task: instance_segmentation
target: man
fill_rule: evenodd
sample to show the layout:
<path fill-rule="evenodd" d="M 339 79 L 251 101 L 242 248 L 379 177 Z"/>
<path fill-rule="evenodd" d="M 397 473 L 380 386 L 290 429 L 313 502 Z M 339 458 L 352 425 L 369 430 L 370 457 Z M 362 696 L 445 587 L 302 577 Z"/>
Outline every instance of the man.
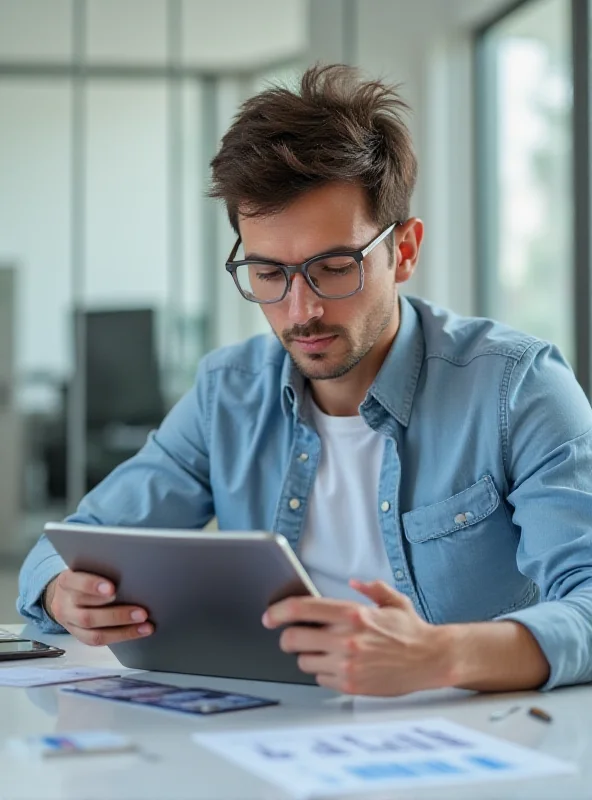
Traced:
<path fill-rule="evenodd" d="M 397 93 L 381 82 L 362 82 L 349 67 L 308 69 L 297 93 L 276 86 L 245 103 L 213 162 L 213 196 L 223 199 L 239 238 L 226 267 L 246 301 L 258 302 L 275 334 L 209 354 L 200 364 L 195 387 L 182 398 L 140 452 L 85 497 L 71 522 L 198 529 L 216 514 L 220 529 L 267 529 L 286 535 L 324 598 L 290 598 L 271 607 L 262 620 L 267 627 L 284 626 L 281 648 L 299 654 L 299 665 L 322 685 L 347 693 L 390 695 L 443 686 L 502 691 L 588 681 L 592 673 L 592 411 L 568 366 L 553 346 L 489 320 L 462 318 L 417 299 L 399 297 L 398 287 L 414 273 L 423 236 L 423 223 L 408 214 L 417 166 Z M 102 577 L 70 572 L 43 536 L 23 565 L 19 610 L 50 632 L 66 630 L 88 644 L 101 645 L 152 633 L 145 609 L 113 604 L 114 586 Z"/>

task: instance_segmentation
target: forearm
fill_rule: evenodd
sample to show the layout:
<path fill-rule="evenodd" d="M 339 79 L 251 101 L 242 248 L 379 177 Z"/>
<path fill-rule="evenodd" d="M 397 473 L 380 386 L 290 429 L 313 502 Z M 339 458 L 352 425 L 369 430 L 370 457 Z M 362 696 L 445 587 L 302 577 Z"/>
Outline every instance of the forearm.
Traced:
<path fill-rule="evenodd" d="M 445 626 L 448 651 L 449 674 L 446 681 L 447 685 L 484 692 L 509 691 L 539 688 L 547 681 L 550 673 L 550 666 L 535 638 L 524 625 L 510 620 L 452 625 Z"/>

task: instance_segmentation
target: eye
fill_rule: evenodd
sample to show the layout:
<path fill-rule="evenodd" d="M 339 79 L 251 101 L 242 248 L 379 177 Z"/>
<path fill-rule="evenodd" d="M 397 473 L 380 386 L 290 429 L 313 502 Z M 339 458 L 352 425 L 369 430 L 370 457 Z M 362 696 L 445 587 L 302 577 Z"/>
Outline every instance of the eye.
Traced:
<path fill-rule="evenodd" d="M 276 268 L 267 268 L 255 267 L 255 279 L 259 281 L 266 282 L 276 281 L 284 278 L 284 274 L 280 269 Z"/>
<path fill-rule="evenodd" d="M 356 261 L 348 257 L 333 257 L 318 261 L 311 265 L 309 272 L 314 274 L 322 279 L 323 276 L 330 277 L 338 277 L 350 275 L 353 270 L 358 271 L 358 266 Z"/>
<path fill-rule="evenodd" d="M 321 269 L 325 272 L 332 275 L 347 275 L 351 271 L 352 267 L 352 262 L 339 266 L 331 264 L 322 264 Z"/>

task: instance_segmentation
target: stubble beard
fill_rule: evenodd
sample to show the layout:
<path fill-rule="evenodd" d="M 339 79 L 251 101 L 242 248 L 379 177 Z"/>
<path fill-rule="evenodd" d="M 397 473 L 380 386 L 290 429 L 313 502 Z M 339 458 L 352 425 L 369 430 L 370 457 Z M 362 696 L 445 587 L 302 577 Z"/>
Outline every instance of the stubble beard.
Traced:
<path fill-rule="evenodd" d="M 395 307 L 394 302 L 380 307 L 380 316 L 376 311 L 366 316 L 359 345 L 355 346 L 347 329 L 342 327 L 323 328 L 321 325 L 313 323 L 306 331 L 300 329 L 297 335 L 303 336 L 310 335 L 338 334 L 340 340 L 347 343 L 347 348 L 345 353 L 340 359 L 338 363 L 331 363 L 331 356 L 327 353 L 315 353 L 299 357 L 295 356 L 290 346 L 290 340 L 293 335 L 292 331 L 284 333 L 284 337 L 278 337 L 290 356 L 293 363 L 302 375 L 309 380 L 329 380 L 341 378 L 357 366 L 370 351 L 391 322 Z"/>

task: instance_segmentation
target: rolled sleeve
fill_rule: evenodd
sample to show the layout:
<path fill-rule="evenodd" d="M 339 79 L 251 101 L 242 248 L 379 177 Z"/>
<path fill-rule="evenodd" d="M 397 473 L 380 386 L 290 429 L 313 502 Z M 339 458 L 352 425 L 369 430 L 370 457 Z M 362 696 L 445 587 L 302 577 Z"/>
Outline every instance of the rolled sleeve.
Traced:
<path fill-rule="evenodd" d="M 514 507 L 513 519 L 521 531 L 517 555 L 517 568 L 539 586 L 541 597 L 540 604 L 502 616 L 523 624 L 534 636 L 550 664 L 550 676 L 543 688 L 592 681 L 592 411 L 571 370 L 554 347 L 540 343 L 527 353 L 514 369 L 508 384 L 507 404 L 504 410 L 507 422 L 505 449 L 506 471 L 512 481 L 508 501 Z"/>
<path fill-rule="evenodd" d="M 171 410 L 157 431 L 150 434 L 144 447 L 133 457 L 119 466 L 82 500 L 76 512 L 66 520 L 82 524 L 178 529 L 200 529 L 215 515 L 209 474 L 208 383 L 205 364 L 207 358 L 201 362 L 195 385 Z M 18 612 L 48 632 L 58 632 L 64 630 L 49 617 L 42 606 L 41 599 L 44 589 L 53 578 L 67 567 L 46 537 L 42 536 L 27 557 L 20 572 L 17 606 Z"/>
<path fill-rule="evenodd" d="M 17 600 L 17 609 L 20 614 L 37 625 L 43 631 L 49 633 L 59 633 L 64 632 L 64 628 L 52 619 L 45 610 L 41 601 L 43 592 L 50 581 L 67 568 L 65 563 L 44 535 L 42 536 L 23 564 L 19 579 L 19 596 Z"/>

